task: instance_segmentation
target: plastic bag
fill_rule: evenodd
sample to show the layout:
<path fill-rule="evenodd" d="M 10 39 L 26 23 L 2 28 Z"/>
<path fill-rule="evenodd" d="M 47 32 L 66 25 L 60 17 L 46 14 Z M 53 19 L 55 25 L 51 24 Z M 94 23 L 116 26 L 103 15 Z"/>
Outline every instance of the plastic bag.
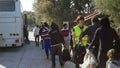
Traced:
<path fill-rule="evenodd" d="M 85 53 L 83 64 L 79 65 L 82 67 L 80 68 L 96 68 L 98 65 L 97 61 L 95 57 L 91 51 L 87 49 L 86 51 L 86 55 Z"/>

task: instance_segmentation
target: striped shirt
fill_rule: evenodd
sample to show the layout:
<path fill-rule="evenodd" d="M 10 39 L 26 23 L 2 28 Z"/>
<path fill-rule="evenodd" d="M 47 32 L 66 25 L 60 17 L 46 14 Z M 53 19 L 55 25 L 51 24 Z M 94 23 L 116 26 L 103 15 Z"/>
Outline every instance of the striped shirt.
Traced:
<path fill-rule="evenodd" d="M 50 39 L 49 30 L 47 27 L 45 27 L 42 29 L 41 38 L 44 39 Z"/>
<path fill-rule="evenodd" d="M 68 28 L 66 29 L 63 28 L 61 31 L 61 32 L 64 37 L 69 36 L 69 29 Z"/>

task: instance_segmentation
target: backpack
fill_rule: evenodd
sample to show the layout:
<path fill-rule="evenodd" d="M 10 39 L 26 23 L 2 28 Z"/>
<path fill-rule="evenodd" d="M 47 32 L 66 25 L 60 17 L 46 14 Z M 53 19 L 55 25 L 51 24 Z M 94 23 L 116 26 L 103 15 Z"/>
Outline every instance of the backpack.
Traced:
<path fill-rule="evenodd" d="M 69 50 L 66 48 L 64 48 L 63 51 L 62 55 L 63 59 L 64 62 L 65 60 L 65 62 L 70 60 L 71 58 Z"/>

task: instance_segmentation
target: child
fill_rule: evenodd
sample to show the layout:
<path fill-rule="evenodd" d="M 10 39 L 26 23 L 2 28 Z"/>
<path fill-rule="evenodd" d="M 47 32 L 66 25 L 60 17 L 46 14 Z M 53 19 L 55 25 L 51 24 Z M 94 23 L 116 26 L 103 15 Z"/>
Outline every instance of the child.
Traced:
<path fill-rule="evenodd" d="M 120 60 L 118 58 L 118 54 L 116 50 L 115 49 L 111 49 L 107 52 L 108 60 L 106 63 L 106 68 L 120 68 Z"/>

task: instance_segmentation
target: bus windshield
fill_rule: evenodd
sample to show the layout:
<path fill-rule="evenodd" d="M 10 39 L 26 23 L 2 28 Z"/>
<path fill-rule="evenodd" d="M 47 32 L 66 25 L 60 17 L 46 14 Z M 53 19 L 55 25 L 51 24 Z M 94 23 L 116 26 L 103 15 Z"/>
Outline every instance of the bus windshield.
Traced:
<path fill-rule="evenodd" d="M 8 1 L 4 0 L 6 1 L 0 1 L 0 11 L 15 11 L 15 1 L 13 0 Z"/>

